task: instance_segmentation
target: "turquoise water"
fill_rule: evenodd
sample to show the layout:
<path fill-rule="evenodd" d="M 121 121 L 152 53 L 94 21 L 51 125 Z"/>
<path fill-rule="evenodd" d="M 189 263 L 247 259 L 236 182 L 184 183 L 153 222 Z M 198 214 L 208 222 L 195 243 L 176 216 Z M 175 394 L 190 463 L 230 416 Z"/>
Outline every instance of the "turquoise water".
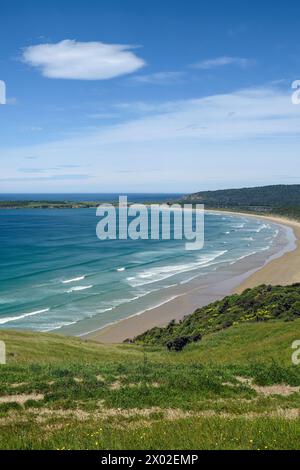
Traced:
<path fill-rule="evenodd" d="M 101 326 L 163 303 L 173 298 L 177 286 L 183 286 L 192 280 L 225 266 L 229 269 L 238 261 L 255 253 L 266 252 L 273 244 L 278 234 L 278 226 L 256 219 L 222 214 L 205 214 L 205 248 L 200 251 L 185 251 L 183 241 L 99 241 L 96 236 L 96 225 L 99 220 L 94 209 L 73 209 L 67 210 L 0 210 L 0 328 L 18 328 L 42 331 L 59 330 L 95 317 Z"/>

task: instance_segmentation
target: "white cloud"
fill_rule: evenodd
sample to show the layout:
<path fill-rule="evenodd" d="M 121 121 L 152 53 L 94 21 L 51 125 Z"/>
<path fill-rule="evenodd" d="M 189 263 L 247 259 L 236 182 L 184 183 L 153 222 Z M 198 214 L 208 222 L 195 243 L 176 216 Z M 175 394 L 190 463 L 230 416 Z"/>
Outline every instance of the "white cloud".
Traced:
<path fill-rule="evenodd" d="M 169 71 L 171 72 L 159 72 L 151 74 L 145 75 L 139 75 L 135 77 L 134 78 L 135 81 L 142 83 L 147 83 L 157 85 L 167 85 L 171 83 L 176 83 L 181 82 L 184 75 L 184 74 L 185 73 L 181 72 Z"/>
<path fill-rule="evenodd" d="M 42 127 L 38 126 L 31 126 L 33 127 L 25 128 L 24 131 L 28 132 L 26 131 L 35 132 L 40 132 L 44 129 Z"/>
<path fill-rule="evenodd" d="M 31 66 L 39 68 L 44 76 L 49 78 L 62 79 L 97 80 L 103 80 L 135 72 L 145 65 L 144 60 L 140 58 L 132 52 L 133 46 L 114 44 L 106 44 L 99 42 L 78 42 L 74 40 L 64 40 L 55 44 L 43 44 L 27 47 L 23 53 L 23 60 Z"/>
<path fill-rule="evenodd" d="M 224 57 L 213 58 L 215 59 L 210 59 L 198 62 L 194 64 L 193 65 L 194 68 L 206 70 L 212 69 L 214 68 L 232 65 L 244 68 L 245 67 L 256 64 L 254 60 L 244 58 L 223 56 Z"/>

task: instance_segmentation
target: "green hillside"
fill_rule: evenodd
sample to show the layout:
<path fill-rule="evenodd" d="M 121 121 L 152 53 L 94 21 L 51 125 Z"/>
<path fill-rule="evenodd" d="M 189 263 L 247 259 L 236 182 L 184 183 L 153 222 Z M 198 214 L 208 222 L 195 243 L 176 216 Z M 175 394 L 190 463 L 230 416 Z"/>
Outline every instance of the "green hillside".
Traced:
<path fill-rule="evenodd" d="M 204 191 L 195 193 L 184 197 L 182 202 L 202 203 L 211 208 L 224 208 L 250 210 L 254 211 L 275 212 L 281 211 L 286 216 L 295 214 L 300 218 L 300 185 L 274 185 L 270 186 L 256 187 L 251 188 L 231 189 L 211 191 Z"/>
<path fill-rule="evenodd" d="M 263 285 L 252 289 L 248 289 L 240 295 L 236 294 L 226 297 L 222 300 L 196 310 L 193 314 L 188 316 L 178 323 L 172 321 L 166 328 L 154 328 L 135 338 L 135 342 L 149 344 L 159 344 L 167 346 L 170 349 L 175 349 L 180 350 L 188 343 L 200 341 L 205 334 L 212 333 L 229 328 L 237 323 L 252 322 L 266 322 L 272 320 L 292 321 L 300 317 L 300 284 L 285 287 L 279 286 Z"/>
<path fill-rule="evenodd" d="M 159 344 L 152 345 L 128 344 L 109 346 L 56 335 L 1 330 L 0 337 L 6 343 L 8 364 L 0 367 L 0 449 L 259 449 L 296 449 L 299 445 L 300 422 L 299 418 L 300 400 L 300 367 L 292 365 L 292 343 L 300 338 L 300 318 L 291 321 L 281 313 L 277 320 L 241 322 L 212 333 L 207 332 L 199 342 L 189 344 L 180 352 L 168 351 L 166 347 Z M 279 305 L 287 295 L 277 292 Z M 298 295 L 295 288 L 290 288 L 289 296 Z M 287 313 L 293 307 L 288 302 Z"/>
<path fill-rule="evenodd" d="M 249 188 L 231 189 L 197 192 L 184 198 L 200 202 L 207 204 L 225 206 L 229 205 L 236 206 L 244 205 L 255 206 L 267 206 L 274 207 L 300 205 L 300 185 L 270 185 L 272 186 L 253 187 Z"/>

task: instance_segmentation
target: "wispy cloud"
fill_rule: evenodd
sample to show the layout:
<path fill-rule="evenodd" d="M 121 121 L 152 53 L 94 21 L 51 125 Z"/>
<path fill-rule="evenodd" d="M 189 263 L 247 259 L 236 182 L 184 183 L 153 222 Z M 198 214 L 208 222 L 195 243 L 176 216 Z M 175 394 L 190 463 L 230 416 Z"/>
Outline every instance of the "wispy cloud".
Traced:
<path fill-rule="evenodd" d="M 291 176 L 298 174 L 299 159 L 298 154 L 300 121 L 299 106 L 292 106 L 290 92 L 278 88 L 266 86 L 241 90 L 230 93 L 178 101 L 140 104 L 144 112 L 126 114 L 126 121 L 101 125 L 94 131 L 87 129 L 76 136 L 37 145 L 0 150 L 0 157 L 4 164 L 2 174 L 6 176 L 1 181 L 2 187 L 9 191 L 11 181 L 22 181 L 22 186 L 30 191 L 32 181 L 38 183 L 33 187 L 43 190 L 54 187 L 63 191 L 67 186 L 73 190 L 80 188 L 97 190 L 100 184 L 102 189 L 110 191 L 128 187 L 135 190 L 144 190 L 154 186 L 158 188 L 172 187 L 175 191 L 184 186 L 191 189 L 191 184 L 213 176 L 227 175 L 227 182 L 236 180 L 240 185 L 252 178 L 253 185 L 257 180 L 258 167 L 263 181 L 275 181 L 268 168 L 272 168 L 272 174 L 281 172 L 283 154 Z M 50 177 L 49 173 L 33 174 L 24 172 L 22 180 L 16 168 L 28 168 L 25 160 L 31 155 L 40 155 L 39 163 L 31 168 L 52 168 L 72 162 L 79 165 L 84 155 L 84 164 L 89 167 L 89 171 L 67 172 L 55 170 Z M 161 170 L 149 176 L 154 167 Z M 121 170 L 132 169 L 132 173 Z M 50 183 L 57 180 L 54 186 Z"/>
<path fill-rule="evenodd" d="M 39 126 L 32 126 L 30 127 L 26 127 L 22 128 L 22 131 L 27 132 L 39 132 L 43 131 L 43 128 Z"/>
<path fill-rule="evenodd" d="M 143 173 L 144 171 L 144 169 L 140 169 L 134 168 L 136 169 L 123 169 L 115 170 L 114 173 L 121 174 L 136 174 Z M 147 168 L 147 173 L 154 172 L 160 172 L 161 170 L 160 168 L 156 168 L 152 169 L 153 168 Z"/>
<path fill-rule="evenodd" d="M 18 172 L 25 173 L 33 174 L 34 173 L 43 173 L 48 170 L 44 168 L 20 168 L 19 167 Z"/>
<path fill-rule="evenodd" d="M 161 105 L 156 105 L 155 112 L 151 106 L 140 106 L 144 111 L 141 117 L 116 125 L 112 125 L 103 127 L 93 134 L 92 140 L 100 145 L 111 144 L 118 142 L 135 142 L 176 139 L 184 138 L 197 139 L 201 141 L 241 140 L 262 137 L 278 137 L 288 135 L 298 135 L 300 126 L 300 116 L 298 107 L 291 104 L 290 95 L 275 88 L 267 87 L 263 88 L 254 88 L 237 91 L 232 93 L 208 96 L 203 98 L 162 103 Z"/>
<path fill-rule="evenodd" d="M 109 112 L 105 113 L 92 113 L 87 115 L 87 117 L 91 119 L 102 120 L 108 120 L 113 119 L 117 117 L 117 114 L 113 113 L 108 113 Z"/>
<path fill-rule="evenodd" d="M 19 167 L 18 172 L 31 174 L 36 173 L 47 173 L 51 171 L 59 171 L 63 169 L 75 169 L 80 168 L 87 167 L 87 165 L 79 165 L 67 164 L 65 165 L 58 165 L 54 167 L 32 167 L 20 168 Z M 69 176 L 73 176 L 77 177 L 79 175 L 74 174 L 72 175 L 67 175 Z"/>
<path fill-rule="evenodd" d="M 119 124 L 100 125 L 96 130 L 83 132 L 78 136 L 50 143 L 41 144 L 25 149 L 25 155 L 43 154 L 46 149 L 48 156 L 51 149 L 56 153 L 61 152 L 66 155 L 76 155 L 90 151 L 92 147 L 99 148 L 104 145 L 129 142 L 157 141 L 184 138 L 216 141 L 227 140 L 241 140 L 260 137 L 295 135 L 299 136 L 300 120 L 299 108 L 292 105 L 290 94 L 271 87 L 246 89 L 226 94 L 213 95 L 202 98 L 152 104 L 139 102 L 135 103 L 121 103 L 117 105 L 119 109 L 131 110 L 132 106 L 141 112 Z"/>
<path fill-rule="evenodd" d="M 91 176 L 89 175 L 73 175 L 63 174 L 61 175 L 39 176 L 14 177 L 12 177 L 0 178 L 1 183 L 2 182 L 31 182 L 52 181 L 57 181 L 78 180 L 86 180 L 91 178 Z"/>
<path fill-rule="evenodd" d="M 18 101 L 16 97 L 8 97 L 6 100 L 6 105 L 9 105 L 14 106 L 18 104 Z"/>
<path fill-rule="evenodd" d="M 247 33 L 248 29 L 249 29 L 247 24 L 242 24 L 244 23 L 236 25 L 235 25 L 229 28 L 227 32 L 228 36 L 232 38 L 235 38 L 246 33 Z"/>
<path fill-rule="evenodd" d="M 231 65 L 236 66 L 243 68 L 250 66 L 255 64 L 255 61 L 251 59 L 237 57 L 223 56 L 211 59 L 201 61 L 191 65 L 193 66 L 191 67 L 198 69 L 207 70 L 222 67 Z"/>
<path fill-rule="evenodd" d="M 174 83 L 181 83 L 183 80 L 185 73 L 183 72 L 170 71 L 168 72 L 159 72 L 150 74 L 142 75 L 138 75 L 134 77 L 133 78 L 134 81 L 142 83 L 157 85 L 168 85 Z"/>
<path fill-rule="evenodd" d="M 135 72 L 145 65 L 145 61 L 132 52 L 133 46 L 116 44 L 107 44 L 100 42 L 78 42 L 74 40 L 65 40 L 54 44 L 43 44 L 27 47 L 23 52 L 23 61 L 28 64 L 41 70 L 43 76 L 50 78 L 59 79 L 98 80 L 104 80 Z"/>

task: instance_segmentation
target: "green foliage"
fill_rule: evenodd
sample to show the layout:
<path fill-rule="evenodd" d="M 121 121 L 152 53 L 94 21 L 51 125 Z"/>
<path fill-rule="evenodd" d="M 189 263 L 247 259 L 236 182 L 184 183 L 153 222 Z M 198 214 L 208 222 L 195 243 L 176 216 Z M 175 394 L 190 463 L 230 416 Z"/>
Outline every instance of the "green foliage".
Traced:
<path fill-rule="evenodd" d="M 285 206 L 283 207 L 273 208 L 270 212 L 271 215 L 276 215 L 286 217 L 292 219 L 300 220 L 300 206 Z"/>
<path fill-rule="evenodd" d="M 291 219 L 300 220 L 300 185 L 275 185 L 271 186 L 248 188 L 234 189 L 211 191 L 205 191 L 185 196 L 179 203 L 200 203 L 205 205 L 207 209 L 229 210 L 235 212 L 243 212 L 253 214 L 273 215 L 277 216 L 286 217 Z"/>
<path fill-rule="evenodd" d="M 268 208 L 273 207 L 296 206 L 300 206 L 300 185 L 271 185 L 273 186 L 268 186 L 249 188 L 234 189 L 211 191 L 204 191 L 193 194 L 184 198 L 185 201 L 202 203 L 212 207 L 245 207 L 250 206 L 259 208 L 264 207 Z"/>
<path fill-rule="evenodd" d="M 167 347 L 169 351 L 176 351 L 178 352 L 183 350 L 185 346 L 193 342 L 198 342 L 202 339 L 202 335 L 196 335 L 194 336 L 183 336 L 177 337 L 173 340 L 167 342 Z"/>
<path fill-rule="evenodd" d="M 240 295 L 236 294 L 226 297 L 222 300 L 196 310 L 192 315 L 186 317 L 178 323 L 173 321 L 166 328 L 154 328 L 135 338 L 135 343 L 142 343 L 152 345 L 158 344 L 165 345 L 176 342 L 179 343 L 180 338 L 191 338 L 217 332 L 229 328 L 234 325 L 246 322 L 265 322 L 271 320 L 277 320 L 292 321 L 300 317 L 300 284 L 296 284 L 289 286 L 273 286 L 262 285 L 252 289 L 248 289 Z"/>

